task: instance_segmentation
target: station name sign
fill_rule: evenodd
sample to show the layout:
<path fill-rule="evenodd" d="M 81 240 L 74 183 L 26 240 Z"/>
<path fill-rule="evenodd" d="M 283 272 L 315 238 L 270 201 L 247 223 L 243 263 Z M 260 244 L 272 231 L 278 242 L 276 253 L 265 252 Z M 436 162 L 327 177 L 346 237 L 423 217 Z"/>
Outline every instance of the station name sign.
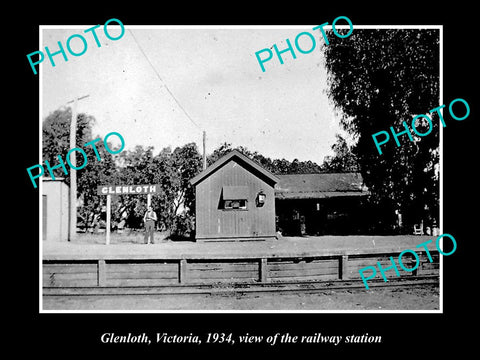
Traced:
<path fill-rule="evenodd" d="M 103 185 L 97 187 L 97 195 L 109 195 L 116 194 L 114 195 L 131 194 L 150 194 L 160 192 L 161 186 L 157 184 L 153 185 Z"/>

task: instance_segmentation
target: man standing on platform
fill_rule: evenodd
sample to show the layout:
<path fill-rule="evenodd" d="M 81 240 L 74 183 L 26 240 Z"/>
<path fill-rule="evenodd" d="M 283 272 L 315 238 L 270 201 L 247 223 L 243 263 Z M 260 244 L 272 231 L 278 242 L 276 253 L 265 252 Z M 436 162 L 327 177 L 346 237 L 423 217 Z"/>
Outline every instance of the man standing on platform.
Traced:
<path fill-rule="evenodd" d="M 154 242 L 154 237 L 155 221 L 157 221 L 157 216 L 155 212 L 153 210 L 151 206 L 149 206 L 147 211 L 144 216 L 145 230 L 145 244 L 153 244 Z M 151 238 L 151 243 L 150 241 Z"/>

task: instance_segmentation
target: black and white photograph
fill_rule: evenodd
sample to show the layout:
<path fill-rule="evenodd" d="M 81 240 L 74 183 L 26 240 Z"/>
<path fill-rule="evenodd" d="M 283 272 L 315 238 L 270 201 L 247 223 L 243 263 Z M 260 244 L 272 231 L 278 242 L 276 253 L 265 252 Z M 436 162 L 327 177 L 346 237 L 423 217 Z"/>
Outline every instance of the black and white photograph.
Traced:
<path fill-rule="evenodd" d="M 336 26 L 318 30 L 314 26 L 230 27 L 129 27 L 114 19 L 102 29 L 96 29 L 101 47 L 84 45 L 77 34 L 87 33 L 80 28 L 47 27 L 41 31 L 44 46 L 63 38 L 72 54 L 85 53 L 65 63 L 60 53 L 51 57 L 56 64 L 40 63 L 41 90 L 43 176 L 37 177 L 42 168 L 32 168 L 30 178 L 42 195 L 42 310 L 257 311 L 338 311 L 441 310 L 441 257 L 441 229 L 440 184 L 441 180 L 439 112 L 410 121 L 416 114 L 426 114 L 440 105 L 441 27 L 400 27 L 354 28 L 348 17 L 336 19 Z M 465 103 L 456 104 L 454 113 L 465 117 Z M 71 144 L 70 132 L 77 134 Z"/>
<path fill-rule="evenodd" d="M 32 215 L 22 224 L 34 234 L 19 245 L 19 256 L 28 248 L 28 288 L 17 280 L 31 303 L 23 316 L 45 343 L 49 339 L 62 349 L 84 344 L 80 354 L 94 348 L 111 355 L 124 351 L 152 355 L 193 350 L 203 354 L 259 349 L 262 353 L 309 349 L 325 355 L 343 350 L 365 350 L 372 355 L 405 346 L 407 337 L 417 344 L 466 337 L 466 329 L 450 334 L 473 301 L 470 284 L 476 212 L 473 191 L 476 152 L 474 145 L 476 102 L 470 90 L 473 79 L 470 25 L 462 30 L 460 18 L 443 13 L 438 18 L 400 11 L 396 16 L 370 12 L 366 16 L 346 7 L 343 11 L 319 11 L 315 17 L 255 20 L 177 21 L 127 15 L 124 10 L 57 18 L 52 15 L 27 25 L 28 43 L 20 50 L 29 89 L 25 107 L 30 114 L 26 155 L 19 173 Z"/>

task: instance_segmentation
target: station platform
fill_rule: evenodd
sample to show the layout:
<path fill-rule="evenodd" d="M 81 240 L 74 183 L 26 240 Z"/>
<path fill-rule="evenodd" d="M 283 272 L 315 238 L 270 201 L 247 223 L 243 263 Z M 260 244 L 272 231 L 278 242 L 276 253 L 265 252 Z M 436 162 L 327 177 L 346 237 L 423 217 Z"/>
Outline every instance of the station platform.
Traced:
<path fill-rule="evenodd" d="M 372 267 L 379 263 L 386 267 L 391 265 L 391 257 L 397 258 L 405 249 L 415 250 L 417 261 L 407 252 L 402 263 L 410 269 L 401 276 L 437 275 L 439 270 L 439 253 L 431 236 L 406 236 L 347 236 L 287 237 L 262 241 L 194 242 L 178 242 L 162 240 L 154 244 L 129 243 L 97 244 L 81 242 L 66 242 L 62 243 L 44 242 L 42 248 L 42 278 L 43 288 L 56 294 L 58 289 L 75 289 L 86 288 L 98 290 L 139 287 L 188 286 L 220 284 L 265 284 L 283 282 L 300 282 L 343 281 L 353 279 L 360 281 L 359 270 L 367 266 Z M 415 247 L 432 239 L 427 247 L 432 256 L 427 255 L 424 247 Z M 380 274 L 376 273 L 375 279 L 381 281 Z"/>
<path fill-rule="evenodd" d="M 42 242 L 42 260 L 112 260 L 129 259 L 133 260 L 164 259 L 207 259 L 260 258 L 264 257 L 273 258 L 296 258 L 320 256 L 331 256 L 394 253 L 398 253 L 408 249 L 422 251 L 424 247 L 416 248 L 416 246 L 432 239 L 427 248 L 435 252 L 435 237 L 431 236 L 399 235 L 401 236 L 334 236 L 302 237 L 283 237 L 279 239 L 271 239 L 263 241 L 226 241 L 204 242 L 171 241 L 161 240 L 154 244 L 90 244 L 71 242 Z"/>

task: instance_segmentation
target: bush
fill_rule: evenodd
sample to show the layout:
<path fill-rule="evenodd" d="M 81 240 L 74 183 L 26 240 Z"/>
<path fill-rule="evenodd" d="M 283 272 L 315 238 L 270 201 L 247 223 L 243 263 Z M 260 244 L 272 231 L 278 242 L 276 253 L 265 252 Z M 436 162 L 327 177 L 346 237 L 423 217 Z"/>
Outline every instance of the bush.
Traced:
<path fill-rule="evenodd" d="M 193 215 L 182 213 L 184 214 L 177 215 L 174 219 L 171 230 L 171 237 L 182 237 L 191 238 L 194 233 L 194 217 Z"/>

